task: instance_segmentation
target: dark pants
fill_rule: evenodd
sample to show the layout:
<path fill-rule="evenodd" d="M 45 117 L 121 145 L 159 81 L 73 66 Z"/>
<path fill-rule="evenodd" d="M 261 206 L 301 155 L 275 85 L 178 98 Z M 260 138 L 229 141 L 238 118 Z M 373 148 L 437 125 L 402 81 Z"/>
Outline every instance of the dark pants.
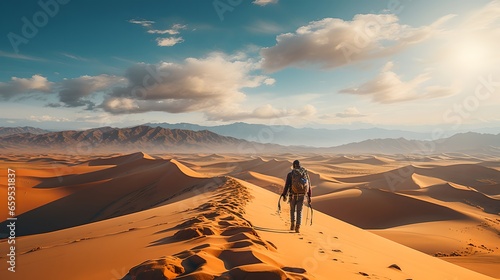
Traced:
<path fill-rule="evenodd" d="M 305 195 L 292 195 L 290 201 L 290 211 L 291 223 L 294 224 L 296 220 L 296 225 L 300 225 L 301 223 L 302 212 Z M 295 213 L 297 213 L 297 215 L 295 218 Z"/>

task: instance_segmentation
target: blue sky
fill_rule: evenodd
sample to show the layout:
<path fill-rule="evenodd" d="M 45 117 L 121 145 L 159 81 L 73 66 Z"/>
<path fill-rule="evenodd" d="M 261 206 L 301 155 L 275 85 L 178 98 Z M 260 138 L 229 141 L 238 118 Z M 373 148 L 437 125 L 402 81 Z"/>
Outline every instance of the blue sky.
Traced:
<path fill-rule="evenodd" d="M 415 1 L 403 0 L 367 1 L 231 0 L 197 1 L 186 0 L 138 1 L 53 0 L 25 1 L 0 1 L 0 126 L 28 125 L 50 129 L 80 129 L 104 126 L 124 127 L 149 122 L 187 122 L 208 125 L 215 125 L 240 121 L 267 124 L 286 124 L 298 127 L 349 128 L 380 127 L 410 130 L 444 132 L 500 126 L 500 68 L 500 1 Z"/>

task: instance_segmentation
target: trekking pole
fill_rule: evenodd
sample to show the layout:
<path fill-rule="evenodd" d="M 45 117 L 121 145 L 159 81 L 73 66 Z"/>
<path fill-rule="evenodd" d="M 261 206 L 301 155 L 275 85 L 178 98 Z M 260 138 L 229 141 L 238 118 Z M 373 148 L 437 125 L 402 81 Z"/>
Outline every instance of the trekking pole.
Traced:
<path fill-rule="evenodd" d="M 306 225 L 307 225 L 309 218 L 309 211 L 305 211 L 307 212 L 306 217 Z"/>
<path fill-rule="evenodd" d="M 309 204 L 309 208 L 311 209 L 311 227 L 312 225 L 312 221 L 313 213 L 314 213 L 312 209 L 311 200 L 311 198 L 309 197 L 307 197 L 307 204 Z M 308 213 L 309 215 L 309 212 Z"/>
<path fill-rule="evenodd" d="M 310 225 L 312 225 L 313 221 L 313 210 L 312 206 L 310 202 L 308 202 L 310 210 L 311 210 L 311 221 Z"/>
<path fill-rule="evenodd" d="M 280 195 L 278 202 L 278 214 L 282 213 L 281 212 L 281 207 L 280 203 L 281 199 L 281 197 Z"/>

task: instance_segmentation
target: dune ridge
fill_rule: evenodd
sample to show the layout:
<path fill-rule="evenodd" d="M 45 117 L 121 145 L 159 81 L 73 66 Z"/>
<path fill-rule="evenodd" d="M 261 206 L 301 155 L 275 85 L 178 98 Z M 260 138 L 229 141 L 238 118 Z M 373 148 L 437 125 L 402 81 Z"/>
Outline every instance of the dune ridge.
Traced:
<path fill-rule="evenodd" d="M 253 229 L 252 223 L 243 217 L 246 202 L 252 199 L 248 189 L 233 179 L 226 178 L 224 183 L 217 191 L 218 195 L 198 207 L 188 210 L 188 214 L 192 214 L 194 218 L 189 219 L 175 227 L 177 230 L 170 239 L 161 241 L 166 243 L 198 239 L 203 239 L 204 243 L 193 248 L 168 256 L 157 259 L 148 260 L 132 268 L 122 280 L 152 279 L 235 279 L 315 279 L 306 274 L 304 269 L 287 267 L 272 258 L 272 252 L 276 252 L 276 246 L 272 243 L 262 239 L 258 233 Z"/>

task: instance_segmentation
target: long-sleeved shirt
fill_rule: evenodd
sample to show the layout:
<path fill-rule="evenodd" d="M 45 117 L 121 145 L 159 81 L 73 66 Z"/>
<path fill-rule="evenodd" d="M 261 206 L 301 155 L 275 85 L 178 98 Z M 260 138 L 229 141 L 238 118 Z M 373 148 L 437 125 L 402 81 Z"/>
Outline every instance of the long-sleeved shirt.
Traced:
<path fill-rule="evenodd" d="M 292 178 L 292 172 L 289 172 L 287 175 L 285 186 L 284 190 L 283 191 L 282 196 L 285 196 L 289 193 L 287 192 L 291 192 Z M 311 188 L 310 179 L 308 174 L 306 174 L 307 178 L 308 189 L 307 194 L 310 199 L 312 196 L 312 192 Z"/>

